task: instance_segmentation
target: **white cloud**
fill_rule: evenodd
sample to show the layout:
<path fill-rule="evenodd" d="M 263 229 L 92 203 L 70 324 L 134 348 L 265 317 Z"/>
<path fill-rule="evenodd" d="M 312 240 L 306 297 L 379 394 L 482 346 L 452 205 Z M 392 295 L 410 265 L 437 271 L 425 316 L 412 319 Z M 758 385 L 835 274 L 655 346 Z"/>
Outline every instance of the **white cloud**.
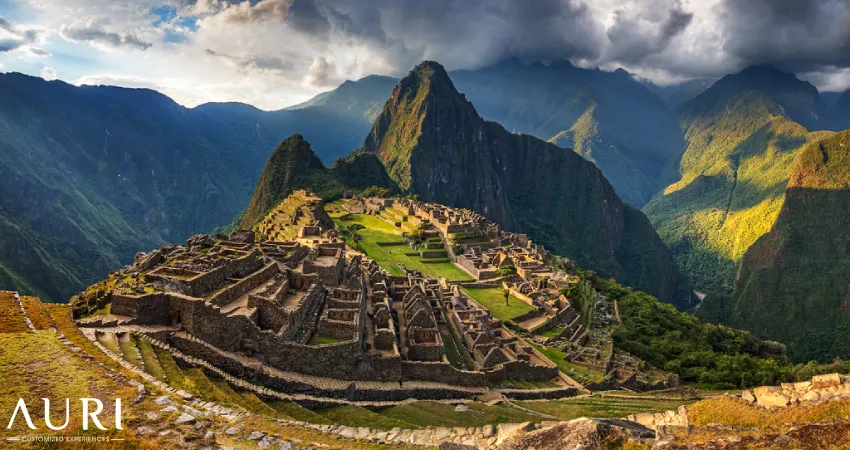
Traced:
<path fill-rule="evenodd" d="M 50 67 L 46 66 L 41 70 L 40 74 L 41 78 L 48 81 L 52 81 L 57 79 L 57 74 L 56 70 Z"/>

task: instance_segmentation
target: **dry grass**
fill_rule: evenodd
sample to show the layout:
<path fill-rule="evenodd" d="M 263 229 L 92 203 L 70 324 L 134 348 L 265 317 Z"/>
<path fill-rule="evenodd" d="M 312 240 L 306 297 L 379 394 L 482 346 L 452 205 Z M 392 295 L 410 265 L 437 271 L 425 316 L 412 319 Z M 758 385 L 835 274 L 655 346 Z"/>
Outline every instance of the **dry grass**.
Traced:
<path fill-rule="evenodd" d="M 49 313 L 43 306 L 41 300 L 35 297 L 27 296 L 23 296 L 21 300 L 27 315 L 37 330 L 46 330 L 57 327 Z"/>
<path fill-rule="evenodd" d="M 696 403 L 689 408 L 689 419 L 692 424 L 699 426 L 715 423 L 729 426 L 754 427 L 758 426 L 785 425 L 818 422 L 834 419 L 842 419 L 850 415 L 850 400 L 831 402 L 818 405 L 804 406 L 793 406 L 770 411 L 754 407 L 739 399 L 728 397 L 719 397 Z"/>
<path fill-rule="evenodd" d="M 24 332 L 29 329 L 17 304 L 12 293 L 0 292 L 0 333 L 15 333 Z"/>

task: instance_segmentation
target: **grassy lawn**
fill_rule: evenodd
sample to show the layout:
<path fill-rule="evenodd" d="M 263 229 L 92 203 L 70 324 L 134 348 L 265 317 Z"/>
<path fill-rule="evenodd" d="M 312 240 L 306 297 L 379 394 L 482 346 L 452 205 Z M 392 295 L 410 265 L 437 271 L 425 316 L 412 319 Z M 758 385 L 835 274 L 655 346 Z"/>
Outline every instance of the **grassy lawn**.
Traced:
<path fill-rule="evenodd" d="M 40 300 L 35 297 L 24 296 L 20 298 L 28 316 L 37 330 L 46 330 L 56 325 L 46 308 L 44 308 Z"/>
<path fill-rule="evenodd" d="M 541 417 L 528 414 L 515 408 L 505 405 L 490 406 L 480 403 L 466 403 L 470 411 L 457 412 L 454 405 L 428 401 L 419 401 L 391 407 L 378 411 L 381 415 L 418 426 L 473 427 L 509 422 L 521 422 L 528 421 L 539 422 Z"/>
<path fill-rule="evenodd" d="M 137 344 L 145 364 L 145 369 L 149 374 L 162 381 L 166 381 L 165 375 L 161 366 L 160 365 L 158 360 L 149 341 L 143 340 L 137 340 Z"/>
<path fill-rule="evenodd" d="M 139 359 L 134 340 L 130 336 L 122 340 L 118 341 L 121 351 L 120 355 L 123 355 L 124 359 L 126 360 L 135 366 L 141 368 L 142 366 L 141 362 Z"/>
<path fill-rule="evenodd" d="M 377 243 L 402 243 L 402 237 L 396 233 L 396 228 L 382 219 L 368 215 L 351 215 L 351 220 L 343 221 L 339 219 L 334 219 L 337 224 L 351 225 L 356 223 L 367 227 L 357 232 L 362 238 L 361 244 L 366 254 L 394 275 L 403 275 L 402 270 L 396 265 L 400 263 L 409 269 L 414 269 L 433 277 L 445 277 L 452 281 L 467 280 L 472 280 L 471 276 L 450 262 L 424 263 L 422 258 L 417 255 L 413 256 L 414 251 L 404 245 L 381 246 Z"/>
<path fill-rule="evenodd" d="M 543 332 L 537 333 L 536 334 L 543 337 L 550 338 L 550 339 L 556 337 L 561 334 L 564 330 L 564 327 L 555 327 Z"/>
<path fill-rule="evenodd" d="M 447 358 L 452 366 L 462 370 L 474 370 L 474 363 L 464 348 L 458 348 L 464 344 L 462 344 L 456 340 L 455 340 L 453 331 L 450 329 L 450 325 L 440 323 L 439 328 L 446 352 Z"/>
<path fill-rule="evenodd" d="M 477 302 L 489 310 L 492 315 L 498 319 L 506 321 L 530 312 L 534 310 L 530 305 L 511 295 L 507 306 L 505 300 L 502 288 L 497 287 L 491 288 L 468 288 L 464 287 L 463 290 Z"/>
<path fill-rule="evenodd" d="M 85 360 L 73 353 L 51 333 L 0 333 L 0 409 L 10 415 L 19 397 L 25 399 L 34 422 L 39 423 L 43 406 L 41 398 L 50 398 L 53 410 L 58 417 L 63 410 L 66 397 L 71 399 L 71 422 L 67 430 L 78 430 L 81 422 L 79 398 L 98 398 L 103 400 L 121 397 L 125 404 L 130 404 L 136 389 L 120 385 L 108 377 L 107 371 L 96 364 Z M 0 435 L 19 435 L 30 431 L 22 417 L 18 415 L 11 430 L 4 428 Z M 104 426 L 113 426 L 114 401 L 104 401 L 104 412 L 100 416 Z M 63 422 L 56 417 L 54 424 Z"/>
<path fill-rule="evenodd" d="M 336 337 L 325 336 L 314 334 L 311 338 L 306 344 L 312 346 L 320 345 L 333 344 L 346 341 L 344 339 L 334 338 Z"/>
<path fill-rule="evenodd" d="M 558 365 L 561 371 L 583 384 L 602 381 L 604 380 L 604 373 L 600 370 L 596 370 L 571 363 L 563 359 L 566 354 L 555 348 L 535 345 L 534 347 L 551 361 Z"/>
<path fill-rule="evenodd" d="M 608 398 L 595 397 L 585 397 L 567 400 L 555 400 L 543 402 L 517 402 L 518 405 L 531 410 L 558 417 L 564 420 L 570 420 L 581 417 L 597 417 L 601 418 L 616 417 L 622 417 L 632 414 L 647 412 L 662 412 L 668 410 L 674 410 L 688 401 L 669 401 Z"/>
<path fill-rule="evenodd" d="M 318 414 L 333 423 L 354 427 L 370 427 L 385 430 L 389 430 L 396 427 L 403 428 L 415 428 L 413 424 L 393 418 L 378 414 L 356 405 L 346 405 L 323 409 L 315 411 Z"/>

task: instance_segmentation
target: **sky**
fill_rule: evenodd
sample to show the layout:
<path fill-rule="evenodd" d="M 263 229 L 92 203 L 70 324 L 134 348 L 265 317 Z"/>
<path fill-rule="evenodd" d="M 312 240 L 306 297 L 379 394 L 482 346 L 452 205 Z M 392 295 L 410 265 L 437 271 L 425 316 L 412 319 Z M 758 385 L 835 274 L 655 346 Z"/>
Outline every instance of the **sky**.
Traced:
<path fill-rule="evenodd" d="M 755 64 L 771 64 L 794 73 L 826 92 L 850 89 L 850 0 L 291 0 L 0 0 L 0 72 L 20 72 L 76 84 L 102 84 L 157 89 L 183 105 L 192 106 L 211 101 L 239 101 L 269 110 L 300 103 L 349 79 L 355 80 L 371 74 L 402 76 L 423 59 L 437 60 L 449 70 L 482 68 L 515 56 L 524 62 L 567 60 L 580 67 L 621 68 L 663 86 L 697 78 L 714 79 Z"/>

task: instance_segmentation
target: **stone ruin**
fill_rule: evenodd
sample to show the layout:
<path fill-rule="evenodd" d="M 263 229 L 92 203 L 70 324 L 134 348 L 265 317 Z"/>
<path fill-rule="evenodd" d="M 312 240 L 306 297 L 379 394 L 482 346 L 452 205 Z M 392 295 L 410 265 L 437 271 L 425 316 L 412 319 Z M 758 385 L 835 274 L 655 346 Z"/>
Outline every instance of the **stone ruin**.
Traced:
<path fill-rule="evenodd" d="M 429 277 L 392 276 L 367 257 L 347 255 L 345 246 L 323 242 L 311 247 L 296 241 L 256 241 L 253 232 L 240 231 L 220 240 L 201 235 L 191 237 L 186 246 L 173 246 L 139 257 L 137 262 L 125 270 L 135 271 L 140 281 L 130 288 L 121 287 L 108 294 L 111 301 L 109 314 L 79 321 L 78 325 L 95 333 L 131 333 L 161 344 L 189 359 L 194 358 L 233 377 L 261 384 L 283 393 L 325 397 L 342 396 L 356 398 L 380 395 L 434 399 L 468 397 L 507 379 L 548 380 L 560 377 L 555 365 L 530 356 L 530 347 L 495 321 L 480 321 L 472 330 L 471 315 L 487 314 L 457 303 L 457 291 Z M 464 337 L 462 346 L 475 361 L 475 367 L 456 367 L 448 360 L 444 338 L 453 334 Z M 380 389 L 393 389 L 394 395 L 340 385 L 338 380 L 348 383 L 386 382 Z M 397 386 L 398 379 L 411 382 L 417 389 Z M 576 389 L 564 388 L 560 395 L 568 395 Z"/>

